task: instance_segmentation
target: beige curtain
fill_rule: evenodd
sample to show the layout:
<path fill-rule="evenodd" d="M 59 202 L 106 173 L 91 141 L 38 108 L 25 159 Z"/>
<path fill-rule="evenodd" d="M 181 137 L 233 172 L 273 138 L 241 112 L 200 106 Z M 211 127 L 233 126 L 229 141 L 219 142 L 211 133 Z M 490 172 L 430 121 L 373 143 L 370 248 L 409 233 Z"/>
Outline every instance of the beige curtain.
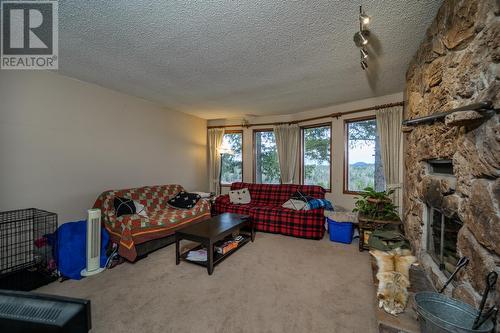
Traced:
<path fill-rule="evenodd" d="M 208 129 L 208 141 L 209 163 L 209 186 L 210 192 L 215 192 L 218 196 L 219 192 L 219 182 L 221 162 L 221 156 L 219 150 L 222 144 L 224 133 L 224 129 L 220 128 Z"/>
<path fill-rule="evenodd" d="M 300 130 L 299 126 L 296 124 L 287 125 L 286 123 L 282 125 L 273 126 L 277 148 L 280 171 L 281 183 L 284 184 L 290 184 L 294 183 L 297 160 L 297 155 L 299 150 Z"/>
<path fill-rule="evenodd" d="M 403 109 L 402 106 L 389 107 L 391 108 L 380 109 L 376 111 L 377 131 L 379 136 L 381 157 L 382 161 L 387 189 L 395 189 L 392 199 L 394 204 L 399 206 L 401 213 L 402 184 L 400 178 L 400 170 L 402 166 L 401 145 L 402 147 L 402 135 L 401 131 L 402 113 Z"/>

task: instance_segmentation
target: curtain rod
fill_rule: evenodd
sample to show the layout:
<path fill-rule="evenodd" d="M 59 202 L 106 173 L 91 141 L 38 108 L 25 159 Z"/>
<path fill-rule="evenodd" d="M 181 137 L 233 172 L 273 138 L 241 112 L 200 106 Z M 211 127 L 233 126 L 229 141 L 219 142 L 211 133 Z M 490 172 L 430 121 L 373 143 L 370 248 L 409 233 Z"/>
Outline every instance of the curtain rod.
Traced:
<path fill-rule="evenodd" d="M 243 127 L 247 128 L 257 126 L 271 126 L 285 124 L 296 124 L 316 120 L 328 118 L 338 118 L 342 116 L 372 110 L 376 110 L 396 106 L 404 106 L 404 101 L 398 102 L 378 105 L 370 107 L 341 112 L 334 113 L 327 115 L 308 118 L 286 122 L 273 122 L 265 123 L 245 124 L 225 125 L 221 125 L 207 126 L 208 129 L 215 128 Z"/>

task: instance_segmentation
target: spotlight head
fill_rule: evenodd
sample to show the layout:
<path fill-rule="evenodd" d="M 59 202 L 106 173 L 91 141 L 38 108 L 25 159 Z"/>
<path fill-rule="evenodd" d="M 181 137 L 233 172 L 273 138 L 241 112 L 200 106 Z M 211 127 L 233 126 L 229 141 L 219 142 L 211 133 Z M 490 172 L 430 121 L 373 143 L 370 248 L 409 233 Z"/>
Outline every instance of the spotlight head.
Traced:
<path fill-rule="evenodd" d="M 368 68 L 368 65 L 366 61 L 365 60 L 361 60 L 360 64 L 362 69 L 365 70 Z"/>
<path fill-rule="evenodd" d="M 364 59 L 368 58 L 368 53 L 366 49 L 365 48 L 361 48 L 360 50 L 361 58 Z"/>
<path fill-rule="evenodd" d="M 367 30 L 362 30 L 364 31 L 359 31 L 355 33 L 353 39 L 356 46 L 361 48 L 362 47 L 367 45 L 368 44 L 368 40 L 367 38 L 369 34 Z"/>
<path fill-rule="evenodd" d="M 370 17 L 364 13 L 360 13 L 359 18 L 360 22 L 362 25 L 366 25 L 370 23 Z"/>

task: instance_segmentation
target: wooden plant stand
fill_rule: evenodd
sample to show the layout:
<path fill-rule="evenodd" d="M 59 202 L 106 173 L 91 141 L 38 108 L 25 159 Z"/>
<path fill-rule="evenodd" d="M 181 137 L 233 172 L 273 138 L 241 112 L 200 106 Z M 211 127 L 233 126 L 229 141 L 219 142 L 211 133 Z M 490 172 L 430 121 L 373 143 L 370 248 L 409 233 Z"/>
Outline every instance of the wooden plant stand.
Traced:
<path fill-rule="evenodd" d="M 368 243 L 369 239 L 372 232 L 377 229 L 381 228 L 389 224 L 396 225 L 400 225 L 402 224 L 401 220 L 381 220 L 373 219 L 359 214 L 358 218 L 359 224 L 358 223 L 359 233 L 359 251 L 369 250 Z"/>

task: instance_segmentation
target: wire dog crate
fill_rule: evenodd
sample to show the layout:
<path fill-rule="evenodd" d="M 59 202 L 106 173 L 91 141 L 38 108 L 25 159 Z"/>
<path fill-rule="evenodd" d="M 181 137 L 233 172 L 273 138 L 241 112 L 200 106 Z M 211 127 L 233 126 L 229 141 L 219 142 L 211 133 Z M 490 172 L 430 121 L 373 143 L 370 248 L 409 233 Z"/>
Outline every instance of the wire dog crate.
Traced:
<path fill-rule="evenodd" d="M 57 245 L 56 233 L 57 225 L 57 214 L 33 208 L 19 210 L 0 212 L 0 289 L 5 289 L 29 291 L 56 280 L 58 276 L 55 246 Z"/>

